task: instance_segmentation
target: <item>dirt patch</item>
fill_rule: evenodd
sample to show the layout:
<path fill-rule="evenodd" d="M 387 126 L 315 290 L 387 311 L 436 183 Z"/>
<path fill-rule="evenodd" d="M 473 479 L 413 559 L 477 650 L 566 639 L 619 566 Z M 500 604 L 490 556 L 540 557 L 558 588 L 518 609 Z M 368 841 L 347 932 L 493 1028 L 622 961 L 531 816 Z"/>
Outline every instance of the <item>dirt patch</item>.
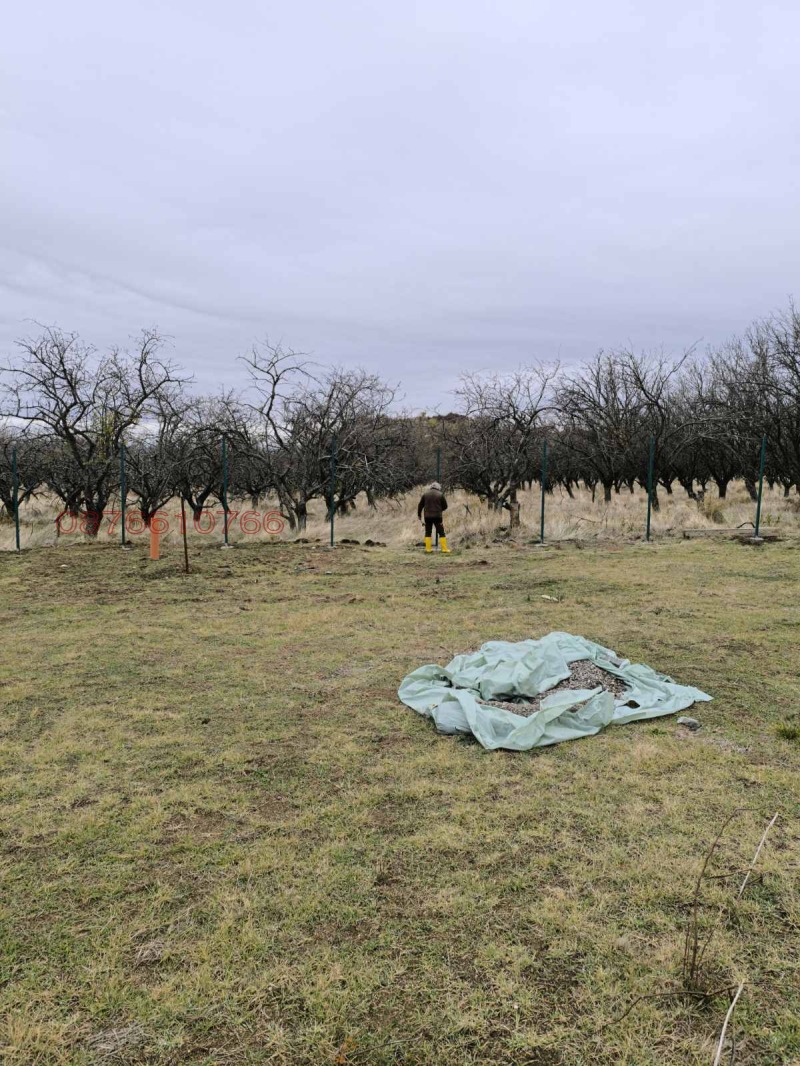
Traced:
<path fill-rule="evenodd" d="M 538 696 L 517 701 L 502 701 L 498 700 L 480 701 L 485 705 L 502 708 L 523 716 L 529 716 L 541 710 L 541 701 L 554 693 L 567 690 L 592 689 L 599 686 L 613 695 L 615 699 L 623 695 L 627 689 L 625 681 L 599 667 L 589 660 L 578 660 L 570 665 L 571 676 Z"/>

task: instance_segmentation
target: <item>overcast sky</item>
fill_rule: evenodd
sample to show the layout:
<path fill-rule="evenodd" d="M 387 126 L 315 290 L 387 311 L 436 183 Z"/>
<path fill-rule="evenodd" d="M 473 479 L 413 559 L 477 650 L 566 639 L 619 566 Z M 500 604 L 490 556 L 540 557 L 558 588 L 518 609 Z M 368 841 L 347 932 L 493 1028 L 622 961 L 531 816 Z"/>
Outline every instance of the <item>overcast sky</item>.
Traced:
<path fill-rule="evenodd" d="M 34 328 L 29 319 L 74 330 L 102 348 L 154 324 L 173 337 L 174 353 L 204 388 L 244 380 L 236 358 L 265 333 L 326 363 L 359 364 L 400 382 L 411 407 L 449 406 L 448 393 L 462 369 L 512 368 L 529 359 L 575 361 L 613 345 L 681 347 L 719 340 L 800 293 L 799 4 L 792 2 L 672 0 L 668 5 L 618 0 L 432 0 L 398 3 L 350 0 L 141 0 L 121 5 L 98 0 L 33 0 L 6 7 L 0 38 L 3 146 L 0 173 L 0 352 Z"/>

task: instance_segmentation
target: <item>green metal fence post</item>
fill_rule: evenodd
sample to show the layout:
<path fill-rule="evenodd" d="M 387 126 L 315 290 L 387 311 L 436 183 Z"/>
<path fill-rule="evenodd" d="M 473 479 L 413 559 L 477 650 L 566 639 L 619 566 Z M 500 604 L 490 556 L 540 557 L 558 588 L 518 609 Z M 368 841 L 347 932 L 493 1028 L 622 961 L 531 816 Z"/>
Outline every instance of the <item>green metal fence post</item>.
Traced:
<path fill-rule="evenodd" d="M 441 447 L 437 447 L 436 462 L 436 478 L 437 482 L 441 483 Z M 438 546 L 439 542 L 438 528 L 435 532 L 434 546 Z"/>
<path fill-rule="evenodd" d="M 542 451 L 541 474 L 541 493 L 540 516 L 540 543 L 544 544 L 545 522 L 545 495 L 547 472 L 548 446 L 547 440 L 544 440 Z"/>
<path fill-rule="evenodd" d="M 333 547 L 335 543 L 334 527 L 335 515 L 335 490 L 337 447 L 337 438 L 335 433 L 331 440 L 330 471 L 329 503 L 330 515 L 330 546 Z"/>
<path fill-rule="evenodd" d="M 222 499 L 224 518 L 224 545 L 229 547 L 228 512 L 228 463 L 227 442 L 225 436 L 222 439 L 222 458 L 223 476 Z"/>
<path fill-rule="evenodd" d="M 121 509 L 121 546 L 126 547 L 126 500 L 127 490 L 125 468 L 125 447 L 124 443 L 120 443 L 120 487 Z"/>
<path fill-rule="evenodd" d="M 15 445 L 12 450 L 12 496 L 15 527 L 15 539 L 16 551 L 20 553 L 20 533 L 19 510 L 19 484 L 17 460 L 17 449 Z"/>
<path fill-rule="evenodd" d="M 762 505 L 763 483 L 764 478 L 767 440 L 767 436 L 765 433 L 762 438 L 760 456 L 759 477 L 756 516 L 755 521 L 754 538 L 758 538 L 759 536 Z"/>
<path fill-rule="evenodd" d="M 648 469 L 647 484 L 647 508 L 646 531 L 646 540 L 650 542 L 651 536 L 651 520 L 654 474 L 655 448 L 655 436 L 651 435 L 650 439 Z"/>

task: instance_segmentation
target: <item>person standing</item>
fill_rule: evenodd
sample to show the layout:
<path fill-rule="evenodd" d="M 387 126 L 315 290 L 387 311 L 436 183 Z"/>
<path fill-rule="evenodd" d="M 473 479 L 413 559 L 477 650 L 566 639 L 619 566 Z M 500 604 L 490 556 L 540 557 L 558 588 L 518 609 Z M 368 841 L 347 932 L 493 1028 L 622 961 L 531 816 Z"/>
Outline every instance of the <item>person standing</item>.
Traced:
<path fill-rule="evenodd" d="M 418 507 L 418 517 L 424 521 L 425 531 L 425 549 L 426 553 L 432 552 L 432 531 L 435 526 L 439 539 L 440 550 L 445 553 L 449 553 L 443 523 L 443 514 L 448 505 L 439 482 L 434 481 L 421 497 Z"/>

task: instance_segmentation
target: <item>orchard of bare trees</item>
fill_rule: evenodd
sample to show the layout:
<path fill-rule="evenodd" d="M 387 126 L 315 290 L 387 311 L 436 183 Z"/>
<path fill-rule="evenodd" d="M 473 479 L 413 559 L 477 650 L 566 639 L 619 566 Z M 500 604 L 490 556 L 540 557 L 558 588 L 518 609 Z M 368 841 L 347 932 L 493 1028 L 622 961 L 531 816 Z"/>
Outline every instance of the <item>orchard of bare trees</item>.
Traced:
<path fill-rule="evenodd" d="M 580 366 L 530 365 L 508 374 L 469 374 L 454 385 L 455 409 L 447 414 L 409 415 L 398 409 L 397 387 L 362 369 L 320 369 L 293 351 L 263 342 L 243 358 L 251 383 L 239 393 L 194 394 L 189 380 L 165 354 L 167 346 L 156 330 L 144 330 L 129 349 L 98 353 L 75 335 L 51 328 L 22 341 L 0 369 L 0 514 L 42 493 L 58 499 L 63 513 L 82 517 L 85 531 L 96 535 L 103 512 L 120 494 L 123 464 L 128 505 L 139 508 L 146 524 L 171 497 L 181 498 L 196 516 L 224 497 L 223 440 L 227 457 L 228 495 L 237 499 L 274 500 L 292 530 L 303 530 L 313 501 L 339 513 L 401 495 L 433 476 L 439 451 L 443 483 L 469 491 L 518 522 L 518 492 L 541 480 L 544 441 L 549 447 L 544 489 L 587 487 L 599 505 L 646 482 L 651 440 L 655 455 L 653 504 L 678 485 L 699 502 L 710 485 L 724 498 L 731 481 L 742 479 L 755 497 L 762 438 L 767 440 L 766 478 L 787 495 L 800 490 L 800 311 L 790 308 L 752 325 L 742 336 L 706 353 L 639 353 L 624 348 L 602 352 Z M 336 450 L 335 478 L 331 480 L 332 448 Z"/>

